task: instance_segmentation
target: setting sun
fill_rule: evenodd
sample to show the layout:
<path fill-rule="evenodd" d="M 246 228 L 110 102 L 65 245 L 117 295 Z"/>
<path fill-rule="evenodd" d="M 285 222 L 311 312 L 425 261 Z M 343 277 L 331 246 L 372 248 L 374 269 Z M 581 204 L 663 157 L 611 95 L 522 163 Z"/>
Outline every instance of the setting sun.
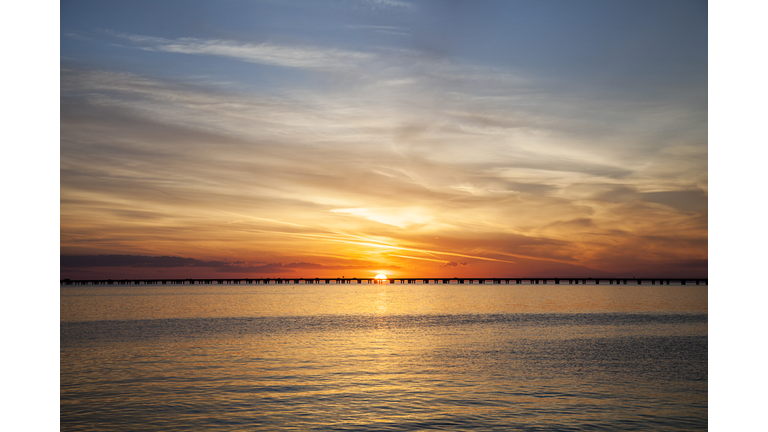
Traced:
<path fill-rule="evenodd" d="M 383 274 L 377 274 L 375 277 L 376 280 L 386 280 L 387 278 L 387 276 Z"/>

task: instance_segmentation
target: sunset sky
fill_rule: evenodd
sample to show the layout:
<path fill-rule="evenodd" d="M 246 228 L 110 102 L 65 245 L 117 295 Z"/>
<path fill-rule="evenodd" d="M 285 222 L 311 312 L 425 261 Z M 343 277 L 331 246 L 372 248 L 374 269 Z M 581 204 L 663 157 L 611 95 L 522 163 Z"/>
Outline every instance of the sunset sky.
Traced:
<path fill-rule="evenodd" d="M 76 279 L 168 277 L 371 277 L 381 272 L 391 277 L 660 276 L 706 277 L 708 273 L 708 80 L 707 2 L 700 1 L 411 1 L 401 0 L 275 1 L 131 1 L 62 1 L 60 5 L 60 277 Z"/>

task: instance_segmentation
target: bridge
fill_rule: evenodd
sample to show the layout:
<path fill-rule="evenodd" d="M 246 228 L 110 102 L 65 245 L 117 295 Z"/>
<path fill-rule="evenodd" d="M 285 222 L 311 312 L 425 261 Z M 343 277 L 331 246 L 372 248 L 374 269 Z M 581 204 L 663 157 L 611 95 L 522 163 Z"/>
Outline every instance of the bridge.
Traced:
<path fill-rule="evenodd" d="M 564 285 L 598 285 L 602 284 L 611 285 L 685 285 L 690 284 L 701 285 L 708 285 L 708 279 L 692 278 L 556 278 L 530 277 L 494 278 L 389 278 L 385 280 L 372 278 L 290 278 L 244 278 L 240 279 L 226 278 L 205 279 L 201 278 L 171 279 L 114 279 L 76 280 L 64 279 L 60 280 L 60 285 L 205 285 L 255 285 L 278 284 L 423 284 L 475 284 L 480 285 L 495 284 L 518 285 Z"/>

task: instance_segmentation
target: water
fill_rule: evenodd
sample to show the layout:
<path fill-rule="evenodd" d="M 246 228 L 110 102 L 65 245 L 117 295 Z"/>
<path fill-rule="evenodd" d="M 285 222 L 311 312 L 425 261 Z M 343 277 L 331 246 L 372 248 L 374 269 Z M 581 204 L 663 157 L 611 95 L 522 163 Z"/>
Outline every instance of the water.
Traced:
<path fill-rule="evenodd" d="M 61 287 L 61 430 L 404 430 L 707 430 L 707 288 L 703 286 L 401 285 L 325 285 Z"/>

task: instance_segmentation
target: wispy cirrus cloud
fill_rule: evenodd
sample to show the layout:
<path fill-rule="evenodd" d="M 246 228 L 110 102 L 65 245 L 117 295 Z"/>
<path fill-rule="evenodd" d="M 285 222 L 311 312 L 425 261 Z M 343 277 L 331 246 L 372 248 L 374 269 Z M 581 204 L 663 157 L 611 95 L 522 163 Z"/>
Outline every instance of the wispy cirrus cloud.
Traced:
<path fill-rule="evenodd" d="M 374 98 L 362 100 L 311 93 L 278 96 L 216 90 L 204 86 L 125 73 L 64 68 L 62 72 L 62 177 L 62 245 L 88 244 L 96 249 L 152 253 L 142 247 L 142 236 L 195 245 L 204 254 L 204 242 L 218 244 L 221 231 L 246 254 L 276 246 L 295 255 L 308 244 L 316 244 L 312 254 L 331 249 L 396 257 L 386 251 L 419 252 L 429 256 L 401 256 L 406 259 L 447 262 L 433 254 L 514 265 L 520 257 L 539 261 L 580 264 L 606 259 L 620 247 L 648 257 L 683 253 L 669 240 L 706 236 L 706 158 L 706 148 L 674 151 L 677 142 L 661 144 L 662 153 L 621 147 L 603 153 L 602 143 L 588 147 L 584 137 L 570 137 L 528 111 L 504 117 L 500 108 L 471 99 L 442 110 L 405 105 L 402 110 Z M 255 266 L 250 270 L 261 273 L 282 267 Z M 669 248 L 643 247 L 646 240 Z M 247 271 L 246 267 L 236 266 L 228 271 Z"/>
<path fill-rule="evenodd" d="M 383 266 L 404 262 L 444 263 L 451 259 L 509 265 L 529 262 L 592 266 L 625 252 L 647 263 L 677 255 L 687 259 L 701 259 L 701 245 L 681 249 L 673 240 L 706 239 L 706 139 L 700 116 L 684 107 L 617 101 L 547 87 L 535 79 L 512 72 L 401 48 L 373 48 L 363 51 L 313 46 L 197 38 L 164 38 L 112 33 L 130 47 L 157 52 L 232 59 L 240 62 L 294 68 L 322 76 L 323 86 L 240 91 L 195 77 L 161 77 L 103 70 L 62 67 L 61 90 L 62 246 L 87 245 L 95 250 L 169 254 L 173 250 L 145 248 L 142 236 L 191 247 L 199 258 L 209 248 L 231 243 L 245 257 L 279 249 L 289 256 L 281 262 L 330 264 L 305 258 L 301 253 L 363 256 Z M 257 265 L 249 269 L 255 273 L 301 267 Z M 248 271 L 249 266 L 221 266 L 232 272 Z M 393 29 L 373 25 L 359 27 L 376 31 Z"/>
<path fill-rule="evenodd" d="M 139 269 L 220 269 L 264 274 L 268 271 L 321 272 L 328 266 L 396 266 L 460 274 L 535 269 L 626 271 L 659 263 L 700 262 L 706 258 L 707 212 L 706 21 L 684 6 L 673 19 L 667 8 L 618 6 L 632 25 L 592 21 L 584 15 L 564 16 L 552 28 L 546 6 L 499 2 L 475 4 L 389 0 L 344 0 L 336 2 L 237 2 L 223 8 L 205 3 L 190 5 L 191 16 L 206 16 L 207 25 L 168 25 L 161 28 L 114 12 L 131 8 L 112 4 L 100 19 L 62 19 L 60 125 L 61 254 L 82 255 L 184 256 L 201 262 L 175 261 L 192 267 L 120 267 L 127 272 Z M 170 8 L 146 6 L 166 18 L 154 22 L 183 19 Z"/>
<path fill-rule="evenodd" d="M 228 40 L 191 38 L 168 39 L 149 36 L 107 32 L 115 37 L 128 41 L 145 50 L 185 54 L 204 55 L 224 57 L 246 62 L 287 67 L 323 70 L 343 70 L 373 58 L 371 54 L 360 52 L 332 48 L 313 46 L 283 45 L 271 43 L 245 43 Z"/>
<path fill-rule="evenodd" d="M 97 32 L 109 38 L 123 41 L 124 46 L 149 51 L 192 55 L 221 57 L 241 62 L 302 69 L 314 72 L 334 73 L 344 77 L 344 83 L 349 81 L 380 86 L 388 91 L 410 91 L 416 86 L 423 92 L 448 92 L 473 99 L 481 95 L 484 99 L 500 97 L 499 88 L 511 89 L 516 88 L 530 95 L 531 85 L 535 85 L 535 81 L 519 73 L 491 66 L 462 62 L 403 47 L 369 46 L 357 49 L 345 49 L 321 45 L 251 41 L 240 41 L 225 39 L 182 37 L 172 39 L 146 35 L 121 33 L 102 29 Z M 373 25 L 353 25 L 349 29 L 363 29 L 402 36 L 407 36 L 407 30 L 401 27 Z M 67 33 L 68 38 L 89 38 L 89 35 Z M 494 86 L 494 90 L 486 86 Z"/>

